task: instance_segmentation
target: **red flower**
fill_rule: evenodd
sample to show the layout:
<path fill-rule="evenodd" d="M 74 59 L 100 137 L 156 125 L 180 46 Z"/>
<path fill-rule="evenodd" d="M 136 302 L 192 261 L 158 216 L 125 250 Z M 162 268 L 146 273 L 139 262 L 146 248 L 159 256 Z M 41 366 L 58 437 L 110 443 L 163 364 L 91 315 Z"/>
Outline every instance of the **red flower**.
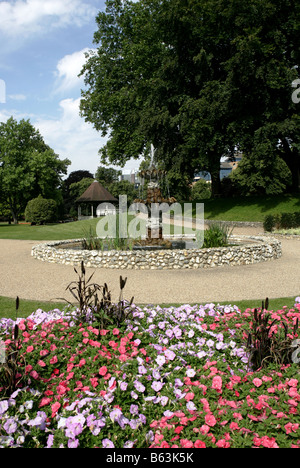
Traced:
<path fill-rule="evenodd" d="M 187 439 L 182 439 L 181 438 L 180 443 L 183 448 L 193 448 L 194 446 L 193 442 Z"/>
<path fill-rule="evenodd" d="M 104 376 L 105 376 L 107 372 L 107 368 L 106 366 L 102 366 L 99 370 L 99 375 Z"/>
<path fill-rule="evenodd" d="M 184 426 L 177 426 L 174 431 L 176 434 L 180 434 L 180 433 L 184 428 Z"/>
<path fill-rule="evenodd" d="M 196 442 L 195 440 L 194 447 L 195 448 L 206 448 L 206 444 L 202 441 L 201 440 L 197 440 Z"/>
<path fill-rule="evenodd" d="M 216 420 L 216 419 L 212 413 L 210 413 L 205 415 L 205 421 L 208 426 L 213 427 L 215 426 L 217 421 Z"/>

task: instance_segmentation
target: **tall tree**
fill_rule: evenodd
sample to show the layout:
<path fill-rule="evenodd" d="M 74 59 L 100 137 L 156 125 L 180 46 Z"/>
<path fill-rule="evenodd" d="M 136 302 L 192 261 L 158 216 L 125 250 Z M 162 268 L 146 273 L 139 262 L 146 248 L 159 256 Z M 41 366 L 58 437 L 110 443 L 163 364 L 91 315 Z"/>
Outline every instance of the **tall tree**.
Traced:
<path fill-rule="evenodd" d="M 291 98 L 293 81 L 297 76 L 296 66 L 299 62 L 299 3 L 293 0 L 142 0 L 135 2 L 128 0 L 108 0 L 106 10 L 97 16 L 98 30 L 95 34 L 94 40 L 98 47 L 96 52 L 91 53 L 83 70 L 87 87 L 82 93 L 81 110 L 82 116 L 104 134 L 109 134 L 108 144 L 102 149 L 102 160 L 123 165 L 128 159 L 137 158 L 153 143 L 156 149 L 156 158 L 164 163 L 166 169 L 191 179 L 196 169 L 211 172 L 213 196 L 220 191 L 220 158 L 224 155 L 233 155 L 237 146 L 250 154 L 255 148 L 258 132 L 266 138 L 268 134 L 274 152 L 283 158 L 293 174 L 294 185 L 296 189 L 299 153 L 299 118 Z"/>
<path fill-rule="evenodd" d="M 41 135 L 31 124 L 29 120 L 22 120 L 18 122 L 11 117 L 7 122 L 0 124 L 0 201 L 8 203 L 14 223 L 17 223 L 19 215 L 23 212 L 28 201 L 40 194 L 46 197 L 59 200 L 60 195 L 58 190 L 62 182 L 62 174 L 66 174 L 68 165 L 71 163 L 68 159 L 61 161 L 51 148 L 46 145 Z"/>

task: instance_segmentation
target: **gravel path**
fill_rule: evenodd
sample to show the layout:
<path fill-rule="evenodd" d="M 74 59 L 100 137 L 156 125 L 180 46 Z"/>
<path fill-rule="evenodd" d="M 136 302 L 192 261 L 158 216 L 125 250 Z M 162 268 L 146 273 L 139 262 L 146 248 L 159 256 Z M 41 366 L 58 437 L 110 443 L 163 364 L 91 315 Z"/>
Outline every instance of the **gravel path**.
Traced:
<path fill-rule="evenodd" d="M 282 239 L 283 255 L 281 259 L 253 265 L 217 268 L 202 270 L 130 270 L 88 269 L 88 272 L 96 271 L 93 280 L 102 285 L 105 281 L 111 290 L 114 300 L 118 299 L 120 274 L 128 278 L 124 293 L 124 297 L 129 300 L 133 295 L 136 303 L 146 304 L 173 303 L 200 303 L 257 299 L 297 296 L 300 294 L 299 268 L 300 262 L 300 239 Z M 31 248 L 40 242 L 34 241 L 10 240 L 0 240 L 1 255 L 0 260 L 0 295 L 14 298 L 18 296 L 22 299 L 42 300 L 47 301 L 59 298 L 70 298 L 65 290 L 68 284 L 77 278 L 72 266 L 59 265 L 41 262 L 31 257 Z M 261 233 L 261 228 L 234 228 L 234 234 L 246 234 L 253 235 Z"/>

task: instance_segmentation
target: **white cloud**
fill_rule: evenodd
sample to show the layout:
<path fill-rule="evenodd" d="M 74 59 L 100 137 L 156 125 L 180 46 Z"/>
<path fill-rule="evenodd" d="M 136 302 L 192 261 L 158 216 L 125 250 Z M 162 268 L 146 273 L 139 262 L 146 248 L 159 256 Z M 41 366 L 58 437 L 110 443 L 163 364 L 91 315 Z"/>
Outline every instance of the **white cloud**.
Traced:
<path fill-rule="evenodd" d="M 28 98 L 24 95 L 22 94 L 14 94 L 12 95 L 8 95 L 8 98 L 13 100 L 20 101 L 24 101 Z"/>
<path fill-rule="evenodd" d="M 52 119 L 37 119 L 33 124 L 40 132 L 48 145 L 59 155 L 60 159 L 69 158 L 72 162 L 72 166 L 69 167 L 69 172 L 77 170 L 88 170 L 92 173 L 96 172 L 97 168 L 100 164 L 100 158 L 98 152 L 101 147 L 105 145 L 107 139 L 101 138 L 99 133 L 94 130 L 92 126 L 84 121 L 79 114 L 79 110 L 80 98 L 76 99 L 64 99 L 59 104 L 61 113 L 60 118 L 56 120 Z"/>
<path fill-rule="evenodd" d="M 80 26 L 95 16 L 97 10 L 92 6 L 82 0 L 14 0 L 10 1 L 0 1 L 0 31 L 9 37 L 34 36 L 38 33 L 47 31 L 50 29 L 72 25 Z"/>
<path fill-rule="evenodd" d="M 85 49 L 72 53 L 74 54 L 67 55 L 60 60 L 57 65 L 57 69 L 55 73 L 56 77 L 55 89 L 55 93 L 70 91 L 80 86 L 83 86 L 83 77 L 78 77 L 79 73 L 81 72 L 82 68 L 86 61 L 85 54 L 91 49 L 85 48 Z"/>
<path fill-rule="evenodd" d="M 30 119 L 34 126 L 38 128 L 46 143 L 59 155 L 60 159 L 69 158 L 72 163 L 68 170 L 69 173 L 77 170 L 88 170 L 94 175 L 100 163 L 99 149 L 106 144 L 108 138 L 102 138 L 99 132 L 98 132 L 79 115 L 80 98 L 76 99 L 63 99 L 59 104 L 61 113 L 60 118 L 56 120 L 52 119 Z M 127 163 L 124 170 L 138 169 L 141 161 L 132 160 Z"/>

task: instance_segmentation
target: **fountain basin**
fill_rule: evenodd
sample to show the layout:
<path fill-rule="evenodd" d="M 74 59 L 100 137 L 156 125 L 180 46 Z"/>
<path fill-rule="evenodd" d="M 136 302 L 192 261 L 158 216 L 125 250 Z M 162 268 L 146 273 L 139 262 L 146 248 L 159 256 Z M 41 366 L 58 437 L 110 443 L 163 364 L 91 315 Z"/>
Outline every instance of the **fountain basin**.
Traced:
<path fill-rule="evenodd" d="M 115 250 L 99 251 L 82 250 L 75 247 L 80 244 L 81 240 L 53 241 L 36 245 L 32 248 L 31 255 L 38 260 L 46 262 L 78 266 L 83 260 L 86 267 L 97 268 L 126 269 L 148 270 L 153 269 L 165 270 L 174 269 L 200 269 L 227 266 L 246 265 L 278 259 L 282 256 L 281 242 L 275 238 L 262 236 L 231 236 L 232 245 L 226 247 L 203 249 L 192 248 L 156 249 L 152 250 L 143 248 L 136 250 L 119 251 Z M 193 241 L 183 239 L 184 243 Z"/>

